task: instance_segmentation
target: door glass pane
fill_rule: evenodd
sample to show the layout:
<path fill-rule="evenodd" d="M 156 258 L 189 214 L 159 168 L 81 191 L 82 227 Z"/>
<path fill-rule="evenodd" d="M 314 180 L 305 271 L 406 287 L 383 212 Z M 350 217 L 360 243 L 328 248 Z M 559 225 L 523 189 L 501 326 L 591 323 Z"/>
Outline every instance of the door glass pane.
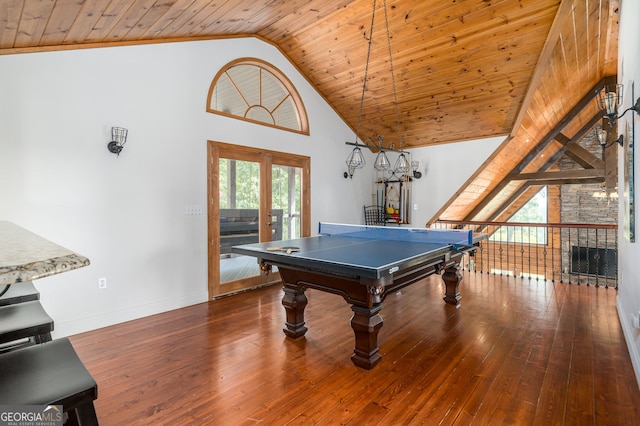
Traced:
<path fill-rule="evenodd" d="M 302 169 L 300 168 L 273 164 L 272 169 L 272 220 L 273 232 L 272 236 L 273 240 L 284 240 L 296 238 L 300 238 L 301 234 L 301 185 Z"/>
<path fill-rule="evenodd" d="M 260 178 L 259 174 L 260 164 L 256 162 L 226 159 L 222 158 L 219 161 L 219 172 L 220 254 L 220 284 L 260 275 L 259 266 L 254 257 L 242 256 L 231 253 L 231 246 L 259 242 L 259 220 Z"/>

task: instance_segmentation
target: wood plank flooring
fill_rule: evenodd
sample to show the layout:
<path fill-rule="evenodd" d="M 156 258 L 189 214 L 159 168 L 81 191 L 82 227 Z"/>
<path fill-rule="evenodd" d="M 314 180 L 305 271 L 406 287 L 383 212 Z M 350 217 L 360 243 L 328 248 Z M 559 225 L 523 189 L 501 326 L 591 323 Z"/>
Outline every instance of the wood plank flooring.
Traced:
<path fill-rule="evenodd" d="M 75 348 L 98 383 L 97 413 L 101 425 L 317 425 L 441 425 L 637 425 L 640 421 L 640 395 L 615 309 L 616 290 L 466 272 L 461 287 L 462 300 L 459 308 L 443 303 L 444 287 L 439 276 L 433 276 L 386 298 L 381 313 L 385 321 L 378 337 L 383 361 L 370 372 L 357 368 L 350 361 L 354 343 L 349 321 L 352 313 L 348 304 L 340 297 L 308 289 L 306 319 L 309 330 L 304 338 L 292 340 L 283 335 L 284 310 L 281 304 L 281 287 L 277 285 L 70 337 Z"/>

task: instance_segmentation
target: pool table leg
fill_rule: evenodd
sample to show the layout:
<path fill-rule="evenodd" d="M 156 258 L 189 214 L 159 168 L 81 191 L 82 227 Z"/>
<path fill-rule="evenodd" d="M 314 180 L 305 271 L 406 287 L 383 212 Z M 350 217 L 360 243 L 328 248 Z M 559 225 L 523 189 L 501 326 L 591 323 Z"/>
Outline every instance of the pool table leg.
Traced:
<path fill-rule="evenodd" d="M 446 290 L 444 298 L 443 298 L 446 303 L 454 305 L 458 304 L 461 297 L 459 293 L 459 284 L 462 278 L 462 275 L 460 271 L 460 263 L 456 263 L 446 268 L 442 275 L 442 278 L 445 284 Z"/>
<path fill-rule="evenodd" d="M 308 301 L 305 292 L 306 288 L 304 286 L 292 284 L 284 283 L 283 289 L 284 293 L 282 300 L 282 303 L 285 308 L 286 314 L 285 328 L 283 330 L 288 337 L 295 338 L 301 337 L 306 333 L 307 329 L 305 326 L 304 315 L 304 311 Z"/>
<path fill-rule="evenodd" d="M 369 370 L 379 363 L 381 359 L 377 341 L 379 331 L 383 324 L 383 320 L 379 313 L 383 304 L 378 304 L 370 308 L 354 305 L 351 308 L 354 314 L 351 320 L 351 325 L 355 335 L 355 348 L 351 360 L 357 366 Z"/>

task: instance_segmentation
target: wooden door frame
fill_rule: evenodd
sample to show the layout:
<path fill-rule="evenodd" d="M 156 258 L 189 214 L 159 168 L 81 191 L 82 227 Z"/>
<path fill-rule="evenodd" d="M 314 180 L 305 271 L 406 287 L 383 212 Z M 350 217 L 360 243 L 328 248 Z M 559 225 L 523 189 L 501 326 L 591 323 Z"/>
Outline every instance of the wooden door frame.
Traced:
<path fill-rule="evenodd" d="M 209 300 L 220 295 L 220 264 L 219 241 L 220 237 L 219 228 L 220 217 L 219 210 L 219 158 L 226 158 L 260 163 L 260 199 L 259 220 L 261 225 L 266 224 L 270 209 L 272 179 L 271 172 L 272 164 L 281 164 L 302 169 L 301 201 L 301 231 L 302 237 L 310 237 L 310 158 L 305 156 L 213 141 L 209 140 L 207 144 L 207 163 L 208 229 L 208 294 Z M 250 286 L 266 284 L 265 278 L 260 276 L 245 280 L 241 285 L 231 284 L 225 294 L 243 290 L 247 288 L 246 284 Z M 260 226 L 260 241 L 271 238 L 270 227 Z M 279 275 L 273 274 L 271 281 L 277 280 Z"/>

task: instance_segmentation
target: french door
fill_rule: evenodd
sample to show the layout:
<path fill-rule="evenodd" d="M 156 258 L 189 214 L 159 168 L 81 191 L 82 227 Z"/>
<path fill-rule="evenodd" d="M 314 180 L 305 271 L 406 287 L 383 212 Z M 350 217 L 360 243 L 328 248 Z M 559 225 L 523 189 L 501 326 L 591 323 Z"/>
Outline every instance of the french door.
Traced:
<path fill-rule="evenodd" d="M 209 298 L 236 292 L 280 280 L 276 269 L 269 276 L 262 273 L 255 258 L 233 254 L 232 245 L 305 237 L 310 235 L 310 158 L 284 153 L 209 141 L 208 146 L 208 220 Z"/>

